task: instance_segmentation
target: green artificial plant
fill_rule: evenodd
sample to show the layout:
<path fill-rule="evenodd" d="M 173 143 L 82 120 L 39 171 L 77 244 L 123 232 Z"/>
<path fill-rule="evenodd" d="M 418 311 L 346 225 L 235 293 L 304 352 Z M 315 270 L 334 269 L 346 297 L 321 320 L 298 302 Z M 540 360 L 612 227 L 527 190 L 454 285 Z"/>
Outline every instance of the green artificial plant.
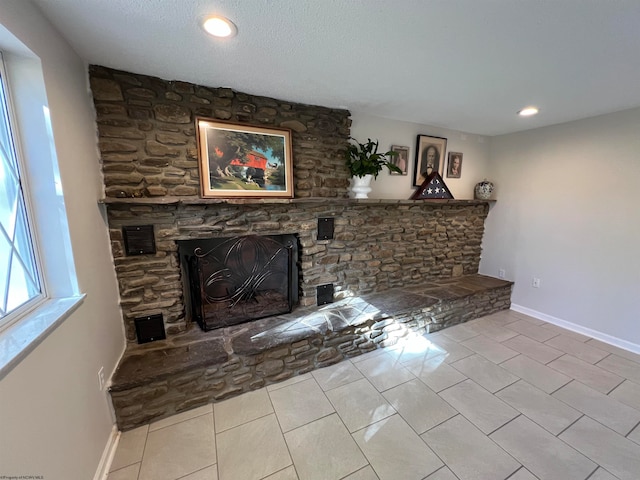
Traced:
<path fill-rule="evenodd" d="M 362 144 L 353 138 L 349 138 L 357 143 L 350 143 L 345 151 L 346 164 L 352 177 L 363 177 L 371 173 L 376 179 L 383 167 L 387 167 L 390 172 L 403 173 L 398 167 L 388 160 L 399 153 L 392 151 L 388 151 L 384 153 L 378 153 L 379 144 L 377 140 L 374 142 L 369 138 L 366 143 Z"/>

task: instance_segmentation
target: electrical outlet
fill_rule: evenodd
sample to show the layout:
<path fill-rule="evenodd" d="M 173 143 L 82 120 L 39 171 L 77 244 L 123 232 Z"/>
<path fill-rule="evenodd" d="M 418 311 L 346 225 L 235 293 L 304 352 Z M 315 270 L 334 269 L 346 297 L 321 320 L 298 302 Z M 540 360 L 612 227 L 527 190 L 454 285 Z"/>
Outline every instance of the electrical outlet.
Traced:
<path fill-rule="evenodd" d="M 506 277 L 506 273 L 505 269 L 499 269 L 499 273 L 498 271 L 499 277 L 501 279 L 505 279 Z"/>
<path fill-rule="evenodd" d="M 541 282 L 541 281 L 539 278 L 535 277 L 533 277 L 532 282 L 532 287 L 535 288 L 540 288 Z"/>
<path fill-rule="evenodd" d="M 98 376 L 99 386 L 100 391 L 104 390 L 105 383 L 104 372 L 104 367 L 101 367 L 98 372 Z"/>

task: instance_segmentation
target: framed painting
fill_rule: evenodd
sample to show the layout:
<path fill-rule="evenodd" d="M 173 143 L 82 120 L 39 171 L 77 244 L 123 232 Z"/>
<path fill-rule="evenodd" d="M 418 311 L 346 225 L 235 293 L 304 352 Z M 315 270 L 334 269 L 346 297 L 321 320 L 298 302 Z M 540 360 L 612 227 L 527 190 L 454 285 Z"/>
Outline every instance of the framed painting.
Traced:
<path fill-rule="evenodd" d="M 445 156 L 447 142 L 446 138 L 423 135 L 418 135 L 417 139 L 413 185 L 417 187 L 421 186 L 428 176 L 434 171 L 442 175 L 444 170 Z"/>
<path fill-rule="evenodd" d="M 390 175 L 407 175 L 408 166 L 409 158 L 409 147 L 403 146 L 391 145 L 391 151 L 397 152 L 396 156 L 392 157 L 391 162 L 400 169 L 402 173 L 390 172 Z"/>
<path fill-rule="evenodd" d="M 197 118 L 196 124 L 201 192 L 202 198 L 293 198 L 293 173 L 291 139 L 291 130 L 268 127 L 260 127 L 223 122 L 211 119 Z"/>
<path fill-rule="evenodd" d="M 448 152 L 447 175 L 448 178 L 460 178 L 463 158 L 463 154 L 460 152 Z"/>

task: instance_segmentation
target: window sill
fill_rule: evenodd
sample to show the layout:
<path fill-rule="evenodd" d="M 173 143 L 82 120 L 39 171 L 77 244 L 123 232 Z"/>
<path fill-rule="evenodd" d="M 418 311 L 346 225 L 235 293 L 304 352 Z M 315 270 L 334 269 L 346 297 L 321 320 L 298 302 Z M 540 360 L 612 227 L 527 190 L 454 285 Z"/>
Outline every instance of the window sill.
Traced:
<path fill-rule="evenodd" d="M 11 326 L 0 332 L 0 380 L 23 360 L 38 345 L 73 313 L 84 300 L 85 294 L 78 296 L 53 299 L 48 300 Z"/>

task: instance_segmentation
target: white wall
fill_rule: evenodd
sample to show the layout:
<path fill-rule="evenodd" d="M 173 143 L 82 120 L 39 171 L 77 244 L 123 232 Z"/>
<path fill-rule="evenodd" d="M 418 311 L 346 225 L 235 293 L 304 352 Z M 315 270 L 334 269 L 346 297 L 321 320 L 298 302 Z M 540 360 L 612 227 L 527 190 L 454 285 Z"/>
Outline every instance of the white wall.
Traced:
<path fill-rule="evenodd" d="M 489 141 L 487 137 L 436 127 L 366 115 L 352 110 L 352 119 L 351 136 L 361 143 L 370 138 L 379 141 L 379 151 L 386 152 L 394 145 L 406 146 L 410 147 L 408 172 L 407 176 L 390 175 L 385 167 L 376 180 L 371 183 L 372 190 L 368 198 L 397 199 L 409 199 L 416 189 L 412 187 L 413 179 L 417 135 L 426 135 L 447 138 L 447 151 L 463 152 L 463 165 L 460 179 L 447 178 L 444 172 L 442 177 L 456 199 L 473 199 L 474 185 L 487 176 L 489 160 Z"/>
<path fill-rule="evenodd" d="M 505 268 L 508 278 L 515 281 L 512 299 L 513 304 L 629 342 L 640 347 L 640 252 L 640 108 L 491 139 L 491 177 L 495 184 L 497 201 L 487 220 L 480 272 L 497 277 L 499 268 Z M 541 278 L 541 287 L 535 290 L 531 285 L 533 276 Z"/>
<path fill-rule="evenodd" d="M 116 284 L 106 226 L 96 201 L 102 196 L 102 182 L 96 145 L 95 118 L 88 86 L 86 66 L 32 4 L 26 0 L 11 0 L 0 2 L 0 23 L 40 58 L 49 105 L 57 155 L 80 291 L 87 294 L 84 303 L 0 382 L 0 475 L 41 475 L 48 480 L 93 478 L 113 425 L 106 394 L 98 390 L 97 371 L 103 365 L 108 376 L 114 368 L 124 347 L 124 337 Z"/>

